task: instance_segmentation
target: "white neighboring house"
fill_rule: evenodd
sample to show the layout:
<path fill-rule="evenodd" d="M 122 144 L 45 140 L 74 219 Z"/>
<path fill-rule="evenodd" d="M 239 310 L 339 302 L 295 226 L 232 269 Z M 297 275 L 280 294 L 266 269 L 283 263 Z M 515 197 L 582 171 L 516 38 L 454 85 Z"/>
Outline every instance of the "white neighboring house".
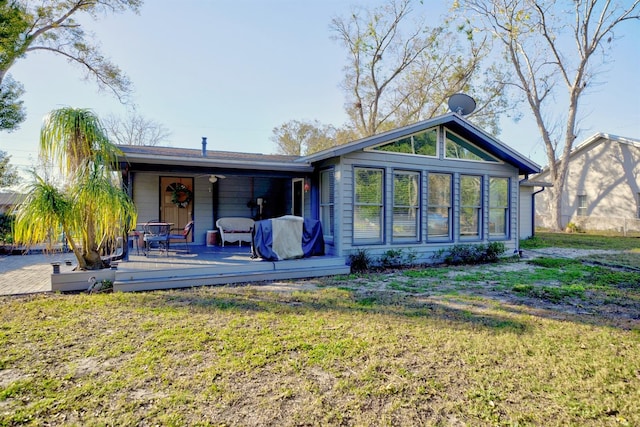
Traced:
<path fill-rule="evenodd" d="M 603 133 L 597 133 L 574 148 L 570 155 L 568 171 L 561 207 L 562 226 L 572 223 L 584 230 L 601 230 L 621 232 L 625 235 L 630 232 L 640 232 L 640 140 Z M 551 227 L 550 214 L 549 192 L 543 192 L 536 197 L 536 226 L 541 227 Z M 542 172 L 533 179 L 537 181 L 551 181 L 549 168 L 545 167 Z"/>

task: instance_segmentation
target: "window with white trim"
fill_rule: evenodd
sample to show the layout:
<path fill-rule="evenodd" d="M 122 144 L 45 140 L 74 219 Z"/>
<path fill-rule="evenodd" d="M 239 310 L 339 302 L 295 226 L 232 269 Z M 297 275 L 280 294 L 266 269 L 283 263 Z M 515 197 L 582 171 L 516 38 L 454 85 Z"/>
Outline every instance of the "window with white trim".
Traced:
<path fill-rule="evenodd" d="M 460 238 L 481 238 L 482 211 L 482 177 L 478 176 L 461 175 L 460 180 L 460 213 L 459 222 Z"/>
<path fill-rule="evenodd" d="M 327 169 L 320 172 L 320 218 L 325 239 L 332 240 L 334 235 L 334 169 Z"/>
<path fill-rule="evenodd" d="M 383 197 L 384 179 L 384 171 L 381 169 L 354 167 L 354 185 L 353 230 L 355 243 L 379 243 L 383 241 L 384 207 Z"/>
<path fill-rule="evenodd" d="M 418 238 L 420 213 L 420 175 L 418 172 L 406 171 L 394 171 L 393 196 L 393 237 L 403 239 L 403 238 L 415 240 L 419 239 Z"/>
<path fill-rule="evenodd" d="M 587 196 L 585 195 L 578 195 L 577 198 L 577 210 L 576 215 L 579 216 L 586 216 L 587 214 Z"/>
<path fill-rule="evenodd" d="M 428 178 L 428 197 L 427 220 L 427 240 L 451 240 L 451 223 L 452 193 L 452 175 L 448 174 L 433 173 L 429 173 Z"/>
<path fill-rule="evenodd" d="M 489 236 L 493 238 L 507 238 L 509 230 L 508 226 L 509 222 L 509 178 L 504 178 L 490 177 L 489 190 Z"/>

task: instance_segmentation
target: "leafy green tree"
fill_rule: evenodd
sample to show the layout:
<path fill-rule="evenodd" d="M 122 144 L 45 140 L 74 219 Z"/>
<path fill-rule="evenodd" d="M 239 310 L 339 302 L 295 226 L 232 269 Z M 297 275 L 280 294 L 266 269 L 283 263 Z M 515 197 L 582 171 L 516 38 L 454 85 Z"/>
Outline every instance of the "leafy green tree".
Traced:
<path fill-rule="evenodd" d="M 4 69 L 20 54 L 21 46 L 23 43 L 24 36 L 27 32 L 29 27 L 28 17 L 24 6 L 21 2 L 14 0 L 0 0 L 0 65 Z"/>
<path fill-rule="evenodd" d="M 136 223 L 137 215 L 133 202 L 122 189 L 114 173 L 117 169 L 118 148 L 109 141 L 97 116 L 89 110 L 83 109 L 63 108 L 51 112 L 45 119 L 40 138 L 40 156 L 45 165 L 51 160 L 59 169 L 62 180 L 61 185 L 57 185 L 36 175 L 28 191 L 25 201 L 17 207 L 14 239 L 28 246 L 38 243 L 48 242 L 61 231 L 75 255 L 80 269 L 97 269 L 102 268 L 101 251 L 104 247 L 113 246 L 118 236 L 122 236 Z"/>
<path fill-rule="evenodd" d="M 11 158 L 12 157 L 5 152 L 0 149 L 0 188 L 5 187 L 9 187 L 18 183 L 19 177 L 18 173 L 15 167 L 9 163 Z"/>
<path fill-rule="evenodd" d="M 23 8 L 15 1 L 0 0 L 0 70 L 5 69 L 18 52 L 21 39 L 28 28 L 28 23 Z M 25 112 L 23 107 L 23 103 L 19 99 L 24 93 L 23 87 L 17 82 L 11 79 L 9 75 L 3 74 L 0 78 L 0 130 L 13 130 L 17 129 L 19 124 L 25 119 Z"/>
<path fill-rule="evenodd" d="M 22 85 L 11 78 L 8 74 L 0 85 L 0 130 L 6 130 L 10 132 L 19 128 L 19 124 L 25 120 L 26 116 L 26 112 L 20 97 L 25 93 Z"/>
<path fill-rule="evenodd" d="M 579 111 L 580 102 L 586 92 L 597 84 L 607 52 L 625 21 L 636 21 L 640 19 L 640 0 L 613 2 L 609 0 L 578 0 L 570 1 L 542 0 L 456 0 L 454 6 L 460 8 L 464 15 L 478 17 L 477 27 L 494 37 L 503 49 L 504 56 L 513 73 L 509 84 L 523 94 L 535 120 L 545 147 L 553 185 L 551 192 L 551 217 L 556 230 L 562 229 L 561 206 L 570 154 L 578 135 Z"/>
<path fill-rule="evenodd" d="M 447 102 L 450 96 L 461 91 L 475 97 L 478 107 L 470 118 L 477 123 L 497 133 L 499 115 L 509 110 L 509 103 L 506 96 L 502 72 L 497 67 L 484 64 L 490 45 L 487 37 L 477 40 L 467 22 L 457 23 L 446 21 L 440 26 L 431 28 L 425 24 L 424 17 L 415 11 L 415 0 L 389 0 L 383 6 L 376 8 L 356 7 L 347 18 L 337 17 L 332 20 L 331 28 L 337 40 L 347 48 L 349 61 L 346 67 L 343 85 L 347 98 L 345 107 L 353 128 L 360 137 L 368 136 L 447 112 Z"/>
<path fill-rule="evenodd" d="M 111 91 L 120 101 L 125 102 L 131 90 L 131 83 L 125 74 L 113 63 L 102 54 L 97 44 L 90 39 L 74 17 L 83 14 L 96 18 L 100 15 L 123 12 L 127 9 L 137 13 L 143 0 L 49 0 L 45 2 L 30 2 L 26 0 L 0 0 L 0 95 L 0 114 L 14 113 L 11 120 L 3 119 L 0 123 L 4 129 L 15 129 L 20 122 L 24 120 L 24 112 L 18 100 L 23 87 L 15 84 L 5 84 L 8 73 L 16 61 L 35 51 L 43 51 L 59 55 L 83 68 L 87 79 L 93 78 L 100 89 Z M 16 115 L 15 110 L 22 111 L 22 115 Z"/>

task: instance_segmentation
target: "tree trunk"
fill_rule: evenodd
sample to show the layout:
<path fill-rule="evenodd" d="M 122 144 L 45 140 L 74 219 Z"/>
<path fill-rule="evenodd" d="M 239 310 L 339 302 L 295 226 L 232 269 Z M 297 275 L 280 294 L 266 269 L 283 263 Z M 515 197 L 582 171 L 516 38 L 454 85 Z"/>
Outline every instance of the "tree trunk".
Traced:
<path fill-rule="evenodd" d="M 91 270 L 95 270 L 103 268 L 102 260 L 96 244 L 96 235 L 94 214 L 91 205 L 89 205 L 85 219 L 86 223 L 86 240 L 83 246 L 83 257 L 86 264 L 86 269 Z"/>
<path fill-rule="evenodd" d="M 551 190 L 550 207 L 549 212 L 551 216 L 551 223 L 553 231 L 562 231 L 562 190 L 556 187 L 556 182 L 558 181 L 554 180 L 554 186 Z"/>
<path fill-rule="evenodd" d="M 100 255 L 96 250 L 92 250 L 84 253 L 83 255 L 83 259 L 85 263 L 85 268 L 88 270 L 98 270 L 104 268 L 103 263 Z"/>

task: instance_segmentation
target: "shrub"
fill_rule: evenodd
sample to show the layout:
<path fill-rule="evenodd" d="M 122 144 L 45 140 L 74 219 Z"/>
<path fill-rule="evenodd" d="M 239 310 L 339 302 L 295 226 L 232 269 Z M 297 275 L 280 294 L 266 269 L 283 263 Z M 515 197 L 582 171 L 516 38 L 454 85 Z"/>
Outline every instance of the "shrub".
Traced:
<path fill-rule="evenodd" d="M 568 233 L 582 233 L 583 231 L 579 225 L 575 223 L 571 222 L 569 222 L 566 226 L 566 227 L 565 231 Z"/>
<path fill-rule="evenodd" d="M 497 262 L 500 256 L 506 252 L 506 248 L 503 242 L 492 242 L 487 245 L 485 253 L 486 255 L 486 262 Z"/>
<path fill-rule="evenodd" d="M 411 249 L 406 253 L 401 249 L 390 249 L 383 254 L 380 259 L 380 265 L 384 268 L 391 268 L 404 266 L 413 264 L 417 257 L 415 250 Z"/>
<path fill-rule="evenodd" d="M 13 223 L 15 218 L 14 215 L 4 213 L 0 213 L 0 243 L 10 244 L 13 243 L 13 234 L 12 229 Z"/>
<path fill-rule="evenodd" d="M 505 253 L 506 249 L 505 245 L 501 242 L 493 242 L 486 245 L 482 244 L 472 245 L 455 245 L 447 249 L 441 249 L 434 254 L 433 258 L 440 259 L 446 263 L 451 265 L 470 264 L 475 264 L 491 262 L 497 262 L 500 256 Z"/>
<path fill-rule="evenodd" d="M 351 272 L 367 272 L 371 268 L 372 260 L 368 253 L 366 249 L 360 249 L 355 252 L 349 255 L 349 263 L 351 267 Z"/>

